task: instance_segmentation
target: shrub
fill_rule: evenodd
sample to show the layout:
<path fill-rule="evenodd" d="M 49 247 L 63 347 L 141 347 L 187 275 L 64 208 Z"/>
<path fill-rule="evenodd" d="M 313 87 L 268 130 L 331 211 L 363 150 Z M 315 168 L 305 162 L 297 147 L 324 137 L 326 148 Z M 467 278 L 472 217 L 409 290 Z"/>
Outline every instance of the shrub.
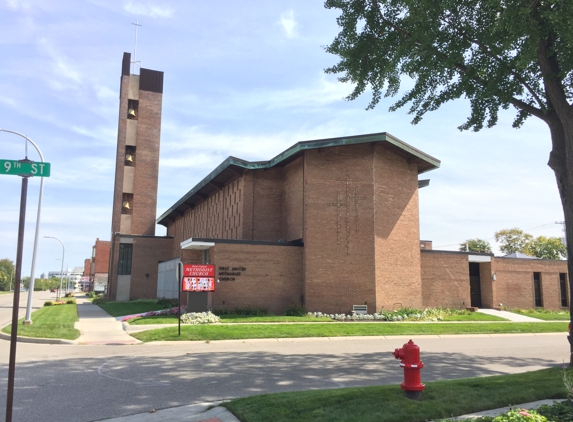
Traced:
<path fill-rule="evenodd" d="M 165 308 L 170 308 L 178 305 L 178 300 L 176 299 L 170 299 L 162 298 L 157 300 L 157 304 L 162 306 Z"/>
<path fill-rule="evenodd" d="M 65 301 L 66 304 L 76 304 L 76 299 L 72 297 L 67 297 Z"/>
<path fill-rule="evenodd" d="M 92 291 L 88 292 L 86 292 L 85 295 L 87 298 L 91 298 L 95 297 L 95 293 Z"/>
<path fill-rule="evenodd" d="M 203 324 L 220 323 L 220 318 L 209 311 L 210 312 L 204 312 L 198 313 L 192 312 L 181 315 L 180 319 L 183 324 L 190 324 L 194 325 Z"/>
<path fill-rule="evenodd" d="M 94 304 L 103 304 L 108 302 L 108 300 L 101 295 L 99 295 L 91 302 Z"/>
<path fill-rule="evenodd" d="M 53 301 L 46 301 L 43 306 L 51 306 L 53 305 Z"/>
<path fill-rule="evenodd" d="M 267 316 L 271 313 L 265 308 L 260 308 L 249 306 L 242 308 L 237 307 L 233 309 L 219 309 L 213 310 L 213 313 L 217 315 L 231 315 L 254 316 Z"/>
<path fill-rule="evenodd" d="M 299 317 L 306 316 L 306 312 L 304 308 L 304 307 L 296 305 L 291 305 L 286 308 L 285 312 L 285 316 L 294 316 Z"/>

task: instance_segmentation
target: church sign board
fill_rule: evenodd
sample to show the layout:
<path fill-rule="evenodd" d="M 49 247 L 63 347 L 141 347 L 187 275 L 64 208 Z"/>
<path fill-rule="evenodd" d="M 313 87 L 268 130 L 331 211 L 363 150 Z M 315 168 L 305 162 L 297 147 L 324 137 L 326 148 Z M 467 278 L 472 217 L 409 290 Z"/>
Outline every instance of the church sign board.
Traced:
<path fill-rule="evenodd" d="M 183 266 L 182 291 L 185 292 L 213 292 L 215 289 L 215 265 L 209 265 L 187 264 Z"/>

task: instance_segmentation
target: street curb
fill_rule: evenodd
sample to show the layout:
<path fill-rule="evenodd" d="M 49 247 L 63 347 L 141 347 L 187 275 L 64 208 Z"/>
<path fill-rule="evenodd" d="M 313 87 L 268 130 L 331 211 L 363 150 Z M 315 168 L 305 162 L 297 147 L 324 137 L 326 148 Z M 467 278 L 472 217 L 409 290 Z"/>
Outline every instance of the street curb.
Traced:
<path fill-rule="evenodd" d="M 41 338 L 37 338 L 17 336 L 17 342 L 24 343 L 28 343 L 51 344 L 61 344 L 76 345 L 79 343 L 74 340 L 57 339 Z M 11 341 L 11 335 L 6 334 L 0 331 L 0 339 L 8 341 Z M 3 329 L 6 325 L 2 327 Z"/>

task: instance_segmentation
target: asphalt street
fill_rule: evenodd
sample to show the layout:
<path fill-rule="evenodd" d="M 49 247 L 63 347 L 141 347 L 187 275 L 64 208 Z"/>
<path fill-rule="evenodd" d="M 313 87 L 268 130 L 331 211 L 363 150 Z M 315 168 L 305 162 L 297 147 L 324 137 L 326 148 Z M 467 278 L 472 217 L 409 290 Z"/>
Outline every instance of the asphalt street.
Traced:
<path fill-rule="evenodd" d="M 399 384 L 402 380 L 402 370 L 391 352 L 405 343 L 410 337 L 374 338 L 352 338 L 194 342 L 173 343 L 162 345 L 50 345 L 27 343 L 18 343 L 13 421 L 93 421 L 176 406 L 215 401 L 264 393 L 388 384 Z M 564 334 L 527 335 L 417 336 L 412 338 L 420 347 L 425 367 L 422 371 L 422 380 L 427 381 L 482 376 L 529 371 L 563 364 L 569 359 L 568 344 Z M 3 387 L 0 397 L 0 414 L 5 412 L 9 341 L 0 341 L 0 377 Z M 4 297 L 0 297 L 0 321 L 4 321 Z"/>

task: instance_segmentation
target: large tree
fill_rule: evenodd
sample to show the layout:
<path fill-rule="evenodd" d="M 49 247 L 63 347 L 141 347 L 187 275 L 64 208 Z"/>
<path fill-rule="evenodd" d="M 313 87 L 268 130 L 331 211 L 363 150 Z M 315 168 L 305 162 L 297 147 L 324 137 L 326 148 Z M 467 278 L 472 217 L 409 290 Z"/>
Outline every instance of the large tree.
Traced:
<path fill-rule="evenodd" d="M 470 116 L 459 128 L 477 130 L 497 124 L 499 109 L 514 107 L 517 111 L 513 127 L 519 127 L 530 116 L 540 119 L 548 125 L 552 144 L 548 164 L 555 174 L 565 216 L 570 290 L 570 305 L 573 312 L 573 202 L 573 46 L 573 0 L 326 0 L 325 7 L 340 9 L 341 13 L 337 20 L 342 30 L 325 50 L 340 57 L 340 62 L 325 71 L 334 74 L 341 74 L 340 81 L 353 83 L 355 87 L 348 99 L 355 99 L 369 88 L 373 92 L 369 108 L 375 107 L 383 96 L 395 96 L 399 91 L 402 77 L 407 76 L 415 81 L 414 87 L 408 91 L 392 106 L 391 111 L 410 103 L 410 113 L 414 115 L 413 123 L 417 123 L 425 113 L 436 109 L 448 101 L 466 97 L 470 103 Z M 573 353 L 573 339 L 569 340 Z"/>

